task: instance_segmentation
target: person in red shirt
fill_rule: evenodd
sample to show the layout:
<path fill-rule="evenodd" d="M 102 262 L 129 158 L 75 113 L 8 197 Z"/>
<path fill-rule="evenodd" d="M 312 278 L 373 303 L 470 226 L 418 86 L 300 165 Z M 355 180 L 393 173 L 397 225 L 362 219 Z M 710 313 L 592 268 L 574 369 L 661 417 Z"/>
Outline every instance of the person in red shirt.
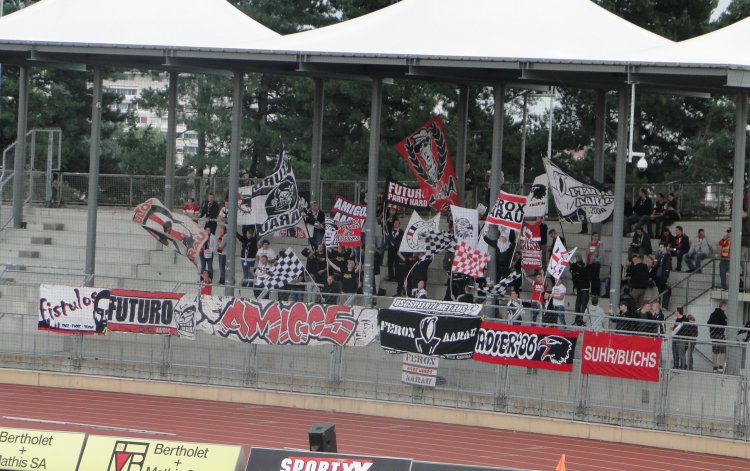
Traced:
<path fill-rule="evenodd" d="M 183 213 L 197 223 L 198 219 L 199 210 L 199 206 L 195 202 L 194 198 L 190 197 L 187 201 L 183 206 Z"/>
<path fill-rule="evenodd" d="M 532 294 L 531 303 L 534 308 L 531 310 L 532 316 L 532 322 L 536 323 L 538 315 L 543 306 L 543 301 L 544 285 L 542 273 L 537 272 L 534 278 L 528 277 L 526 279 L 532 286 Z"/>

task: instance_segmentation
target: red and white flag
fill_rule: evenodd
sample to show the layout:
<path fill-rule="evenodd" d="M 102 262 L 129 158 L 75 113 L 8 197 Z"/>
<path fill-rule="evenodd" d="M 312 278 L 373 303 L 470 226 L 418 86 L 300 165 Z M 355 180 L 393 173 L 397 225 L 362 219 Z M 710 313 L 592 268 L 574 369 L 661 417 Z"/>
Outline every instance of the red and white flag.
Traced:
<path fill-rule="evenodd" d="M 568 253 L 559 236 L 556 240 L 554 248 L 551 255 L 547 271 L 550 276 L 557 280 L 559 279 L 577 250 L 577 247 Z"/>
<path fill-rule="evenodd" d="M 452 271 L 456 273 L 463 273 L 475 279 L 481 277 L 486 266 L 489 262 L 489 255 L 485 253 L 473 248 L 465 242 L 461 242 L 456 245 L 456 252 L 453 260 Z"/>
<path fill-rule="evenodd" d="M 487 216 L 486 220 L 488 223 L 510 228 L 516 231 L 520 231 L 524 220 L 525 207 L 527 200 L 526 196 L 517 195 L 506 193 L 501 191 L 493 208 Z"/>

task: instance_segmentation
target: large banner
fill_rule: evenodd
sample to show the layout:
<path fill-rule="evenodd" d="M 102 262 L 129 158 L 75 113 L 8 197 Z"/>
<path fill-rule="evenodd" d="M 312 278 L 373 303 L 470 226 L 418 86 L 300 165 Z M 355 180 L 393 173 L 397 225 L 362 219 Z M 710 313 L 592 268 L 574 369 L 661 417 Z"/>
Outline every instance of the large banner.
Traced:
<path fill-rule="evenodd" d="M 411 187 L 391 180 L 387 180 L 386 185 L 386 192 L 384 197 L 387 204 L 399 206 L 417 210 L 427 210 L 430 206 L 428 201 L 424 198 L 421 187 Z"/>
<path fill-rule="evenodd" d="M 463 242 L 472 248 L 477 248 L 478 235 L 479 231 L 479 221 L 478 210 L 451 205 L 450 208 L 453 221 L 453 226 L 454 230 L 453 234 L 457 245 Z"/>
<path fill-rule="evenodd" d="M 40 284 L 38 323 L 38 329 L 59 333 L 88 335 L 106 333 L 107 323 L 107 313 L 110 312 L 112 302 L 109 290 L 89 287 L 85 288 Z"/>
<path fill-rule="evenodd" d="M 414 210 L 407 225 L 404 229 L 404 235 L 402 239 L 399 251 L 404 253 L 423 252 L 427 252 L 427 236 L 431 233 L 440 232 L 439 228 L 440 214 L 426 221 Z"/>
<path fill-rule="evenodd" d="M 612 192 L 599 190 L 593 186 L 584 184 L 571 177 L 545 158 L 543 160 L 549 180 L 549 188 L 552 194 L 561 217 L 569 220 L 578 219 L 576 215 L 581 212 L 585 212 L 590 222 L 595 223 L 603 222 L 612 214 L 614 207 L 614 197 Z"/>
<path fill-rule="evenodd" d="M 633 335 L 623 335 L 599 332 L 585 331 L 583 339 L 581 373 L 657 382 L 659 381 L 659 360 L 662 343 L 662 339 L 658 337 L 645 337 Z"/>
<path fill-rule="evenodd" d="M 250 452 L 249 460 L 245 471 L 410 471 L 412 467 L 412 460 L 408 459 L 350 455 L 338 453 L 321 453 L 287 449 L 274 449 L 253 447 Z"/>
<path fill-rule="evenodd" d="M 531 190 L 527 198 L 527 202 L 524 212 L 526 218 L 545 217 L 547 210 L 548 193 L 547 189 L 549 184 L 549 180 L 546 174 L 537 176 L 532 184 Z"/>
<path fill-rule="evenodd" d="M 430 356 L 437 356 L 453 360 L 468 359 L 472 357 L 477 337 L 477 332 L 481 322 L 480 317 L 466 316 L 438 315 L 390 309 L 379 310 L 378 317 L 381 346 L 390 353 L 417 353 Z"/>
<path fill-rule="evenodd" d="M 364 221 L 367 216 L 367 210 L 366 205 L 363 205 L 351 202 L 338 195 L 335 203 L 331 210 L 332 218 L 337 221 L 347 221 L 353 219 Z"/>
<path fill-rule="evenodd" d="M 213 335 L 247 343 L 278 345 L 329 345 L 364 346 L 370 344 L 378 334 L 376 309 L 338 305 L 327 306 L 297 302 L 288 304 L 267 300 L 252 300 L 229 297 L 199 296 L 192 298 L 184 296 L 176 309 L 181 312 L 192 312 L 195 317 L 195 328 Z"/>
<path fill-rule="evenodd" d="M 119 331 L 148 334 L 177 335 L 190 338 L 193 332 L 193 317 L 183 319 L 176 315 L 175 307 L 183 295 L 179 293 L 163 292 L 150 292 L 130 290 L 52 285 L 41 285 L 39 303 L 39 329 L 65 333 L 104 333 L 105 328 L 110 331 Z"/>
<path fill-rule="evenodd" d="M 495 204 L 486 219 L 487 223 L 498 225 L 503 227 L 507 227 L 516 231 L 520 231 L 523 223 L 527 198 L 524 196 L 510 194 L 501 191 Z"/>
<path fill-rule="evenodd" d="M 280 156 L 276 168 L 273 172 L 258 183 L 249 187 L 243 187 L 239 189 L 240 206 L 238 224 L 256 224 L 259 238 L 277 230 L 293 228 L 303 219 L 306 202 L 300 198 L 296 180 L 288 158 L 285 154 Z"/>
<path fill-rule="evenodd" d="M 198 252 L 206 237 L 199 225 L 187 216 L 172 212 L 167 208 L 156 198 L 151 198 L 135 208 L 133 221 L 140 226 L 162 244 L 187 257 L 193 264 L 198 265 Z"/>
<path fill-rule="evenodd" d="M 474 356 L 474 360 L 491 363 L 570 372 L 572 371 L 578 332 L 570 332 L 552 328 L 544 328 L 531 326 L 511 325 L 484 321 L 479 329 Z"/>
<path fill-rule="evenodd" d="M 362 245 L 362 220 L 357 219 L 339 220 L 332 218 L 325 218 L 325 246 L 331 248 L 340 247 L 357 247 Z"/>
<path fill-rule="evenodd" d="M 448 146 L 446 134 L 441 116 L 437 116 L 427 122 L 413 133 L 394 147 L 403 156 L 420 184 L 423 196 L 427 198 L 429 206 L 439 211 L 444 211 L 450 204 L 459 205 L 459 200 L 455 174 Z"/>
<path fill-rule="evenodd" d="M 520 242 L 521 252 L 522 269 L 527 269 L 542 270 L 542 257 L 541 248 L 539 242 L 539 224 L 531 225 L 524 223 L 522 229 Z M 535 235 L 534 226 L 537 230 Z"/>

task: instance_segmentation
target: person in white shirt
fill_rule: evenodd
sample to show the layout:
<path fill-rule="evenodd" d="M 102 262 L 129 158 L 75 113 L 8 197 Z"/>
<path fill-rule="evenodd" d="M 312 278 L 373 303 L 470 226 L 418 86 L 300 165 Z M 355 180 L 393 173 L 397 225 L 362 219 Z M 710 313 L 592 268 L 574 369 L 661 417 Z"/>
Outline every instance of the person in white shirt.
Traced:
<path fill-rule="evenodd" d="M 520 324 L 523 320 L 524 306 L 522 300 L 519 298 L 518 293 L 515 289 L 511 289 L 510 294 L 510 298 L 506 305 L 508 314 L 508 324 Z"/>
<path fill-rule="evenodd" d="M 599 296 L 591 296 L 591 304 L 587 308 L 585 312 L 591 330 L 595 331 L 599 331 L 603 330 L 604 326 L 605 311 L 602 307 L 598 305 L 599 300 Z"/>
<path fill-rule="evenodd" d="M 700 274 L 701 270 L 701 261 L 709 256 L 711 251 L 711 244 L 705 235 L 704 229 L 698 229 L 698 234 L 696 239 L 694 239 L 688 252 L 684 259 L 689 272 L 693 272 L 697 270 Z"/>
<path fill-rule="evenodd" d="M 262 256 L 266 256 L 269 262 L 273 263 L 272 262 L 276 260 L 277 256 L 276 252 L 270 247 L 270 242 L 265 238 L 261 243 L 261 248 L 257 250 L 256 259 L 258 259 Z"/>
<path fill-rule="evenodd" d="M 412 290 L 412 298 L 421 299 L 427 299 L 427 292 L 425 288 L 425 283 L 423 280 L 419 280 L 417 287 Z"/>
<path fill-rule="evenodd" d="M 219 222 L 226 224 L 228 223 L 229 201 L 225 199 L 224 204 L 224 205 L 221 209 L 218 216 Z"/>
<path fill-rule="evenodd" d="M 558 312 L 558 325 L 565 325 L 565 298 L 567 290 L 564 284 L 562 284 L 561 279 L 558 279 L 555 284 L 552 290 L 553 309 Z"/>
<path fill-rule="evenodd" d="M 207 270 L 209 278 L 213 279 L 213 254 L 216 252 L 217 246 L 216 238 L 208 227 L 203 229 L 206 238 L 204 243 L 199 250 L 199 255 L 201 263 L 201 267 L 200 269 L 201 273 Z"/>

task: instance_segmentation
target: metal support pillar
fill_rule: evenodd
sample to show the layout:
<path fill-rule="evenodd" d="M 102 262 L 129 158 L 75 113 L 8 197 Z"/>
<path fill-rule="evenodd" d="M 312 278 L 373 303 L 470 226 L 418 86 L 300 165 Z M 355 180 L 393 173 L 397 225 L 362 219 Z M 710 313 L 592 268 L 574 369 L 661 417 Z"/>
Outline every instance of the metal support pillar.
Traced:
<path fill-rule="evenodd" d="M 619 303 L 622 274 L 622 260 L 624 215 L 625 187 L 628 129 L 628 115 L 630 96 L 630 90 L 626 87 L 622 87 L 619 91 L 617 147 L 615 174 L 613 225 L 611 268 L 610 304 L 615 311 Z"/>
<path fill-rule="evenodd" d="M 494 86 L 494 113 L 493 124 L 492 147 L 491 175 L 490 182 L 490 192 L 488 206 L 488 211 L 493 208 L 502 184 L 502 156 L 504 133 L 505 84 L 498 84 Z M 491 259 L 489 269 L 489 278 L 497 283 L 496 250 L 491 247 Z M 494 225 L 490 227 L 490 237 L 494 239 L 497 237 L 497 229 Z"/>
<path fill-rule="evenodd" d="M 51 206 L 53 197 L 52 186 L 52 178 L 53 156 L 54 136 L 54 132 L 48 132 L 47 149 L 47 156 L 45 174 L 45 203 L 47 207 Z"/>
<path fill-rule="evenodd" d="M 101 149 L 100 141 L 101 137 L 102 95 L 102 75 L 101 68 L 95 67 L 93 77 L 93 92 L 92 105 L 89 176 L 87 197 L 88 207 L 85 272 L 87 286 L 94 286 L 96 247 L 97 215 L 99 186 L 99 169 Z"/>
<path fill-rule="evenodd" d="M 466 173 L 465 170 L 467 147 L 468 104 L 468 99 L 469 87 L 466 85 L 459 85 L 459 98 L 457 110 L 458 121 L 456 139 L 456 168 L 457 184 L 459 196 L 459 200 L 465 205 L 467 201 L 466 195 L 465 178 Z"/>
<path fill-rule="evenodd" d="M 735 137 L 733 187 L 733 202 L 731 214 L 732 239 L 728 283 L 728 291 L 727 322 L 729 327 L 738 327 L 742 325 L 741 303 L 739 301 L 739 287 L 741 271 L 741 262 L 742 216 L 745 184 L 744 177 L 746 164 L 747 116 L 748 106 L 746 92 L 739 92 L 736 97 Z M 727 362 L 727 371 L 732 374 L 737 373 L 740 361 L 737 349 L 728 349 Z"/>
<path fill-rule="evenodd" d="M 528 131 L 528 91 L 523 92 L 523 105 L 522 128 L 520 166 L 519 181 L 521 192 L 523 192 L 523 186 L 525 178 L 526 142 Z"/>
<path fill-rule="evenodd" d="M 235 70 L 233 80 L 233 91 L 230 156 L 228 199 L 229 203 L 226 233 L 227 240 L 226 269 L 227 276 L 226 281 L 225 295 L 234 296 L 234 287 L 236 280 L 236 272 L 235 268 L 237 240 L 235 236 L 237 228 L 238 199 L 241 131 L 242 117 L 242 95 L 244 83 L 244 74 Z"/>
<path fill-rule="evenodd" d="M 17 124 L 17 139 L 15 147 L 14 162 L 13 189 L 13 206 L 12 210 L 13 222 L 13 227 L 18 228 L 22 227 L 24 196 L 24 177 L 26 150 L 27 118 L 28 114 L 29 78 L 30 71 L 30 67 L 26 65 L 20 66 Z"/>
<path fill-rule="evenodd" d="M 607 120 L 607 101 L 606 103 L 607 94 L 607 90 L 598 90 L 595 106 L 595 133 L 594 144 L 593 167 L 594 165 L 593 179 L 604 184 L 604 152 L 605 136 Z M 593 231 L 601 232 L 601 223 L 597 223 L 592 226 Z"/>
<path fill-rule="evenodd" d="M 168 117 L 166 142 L 167 146 L 166 152 L 165 171 L 165 189 L 164 204 L 170 210 L 174 209 L 174 193 L 176 153 L 177 97 L 178 72 L 172 70 L 169 74 L 168 97 Z"/>
<path fill-rule="evenodd" d="M 321 174 L 322 148 L 323 120 L 324 106 L 324 80 L 316 77 L 315 81 L 315 90 L 313 106 L 312 148 L 311 153 L 310 186 L 310 200 L 320 202 L 321 197 L 320 192 L 321 188 L 320 184 Z"/>
<path fill-rule="evenodd" d="M 374 263 L 377 246 L 377 240 L 376 236 L 377 226 L 376 222 L 377 204 L 376 196 L 378 188 L 380 139 L 383 91 L 383 80 L 378 78 L 373 80 L 372 93 L 370 127 L 369 160 L 367 188 L 367 208 L 366 231 L 365 263 L 364 270 L 363 291 L 365 298 L 365 305 L 370 305 L 374 286 Z"/>

